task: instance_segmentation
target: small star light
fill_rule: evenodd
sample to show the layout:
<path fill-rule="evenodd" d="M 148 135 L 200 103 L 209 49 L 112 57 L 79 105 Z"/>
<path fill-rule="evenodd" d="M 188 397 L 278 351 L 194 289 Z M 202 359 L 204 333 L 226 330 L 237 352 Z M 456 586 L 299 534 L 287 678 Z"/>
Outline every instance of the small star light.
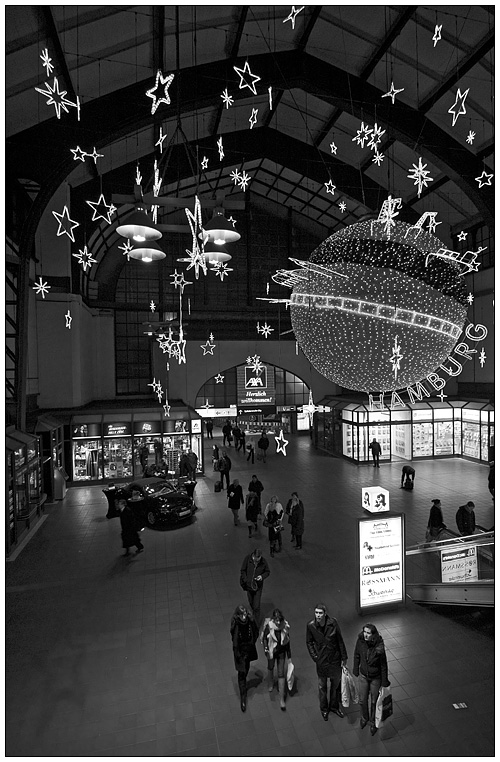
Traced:
<path fill-rule="evenodd" d="M 333 143 L 333 139 L 332 142 L 330 144 L 330 151 L 335 154 L 337 153 L 338 149 L 334 142 Z"/>
<path fill-rule="evenodd" d="M 161 388 L 161 384 L 158 380 L 158 383 L 155 378 L 154 378 L 152 383 L 150 383 L 146 386 L 150 386 L 153 388 L 153 392 L 156 393 L 157 393 L 159 388 Z"/>
<path fill-rule="evenodd" d="M 232 223 L 233 227 L 233 229 L 236 225 L 236 221 L 237 222 L 231 215 L 228 219 L 228 221 Z"/>
<path fill-rule="evenodd" d="M 68 209 L 66 205 L 65 205 L 62 213 L 58 213 L 54 211 L 51 212 L 59 223 L 59 227 L 57 233 L 57 237 L 65 234 L 74 242 L 75 240 L 73 232 L 73 229 L 79 226 L 80 224 L 70 219 Z"/>
<path fill-rule="evenodd" d="M 141 185 L 142 183 L 142 175 L 140 172 L 139 164 L 138 163 L 136 167 L 135 184 L 137 185 Z"/>
<path fill-rule="evenodd" d="M 418 186 L 417 196 L 420 197 L 423 187 L 427 187 L 429 182 L 433 181 L 433 177 L 427 177 L 430 175 L 430 171 L 425 169 L 428 164 L 422 164 L 422 157 L 419 157 L 418 166 L 415 164 L 412 165 L 413 169 L 410 168 L 410 173 L 407 177 L 414 180 L 414 185 Z"/>
<path fill-rule="evenodd" d="M 224 153 L 222 137 L 220 136 L 217 142 L 217 146 L 219 151 L 219 155 L 221 162 L 224 157 Z"/>
<path fill-rule="evenodd" d="M 230 177 L 232 181 L 233 181 L 235 185 L 240 183 L 241 181 L 241 177 L 242 177 L 238 169 L 234 169 L 230 174 Z"/>
<path fill-rule="evenodd" d="M 159 133 L 159 138 L 155 145 L 160 147 L 160 153 L 164 152 L 163 151 L 163 144 L 164 140 L 168 137 L 166 132 L 163 136 L 162 127 L 163 126 L 160 126 Z"/>
<path fill-rule="evenodd" d="M 392 80 L 390 89 L 388 92 L 381 96 L 382 98 L 387 97 L 391 97 L 392 101 L 393 106 L 395 101 L 395 96 L 399 93 L 404 91 L 404 88 L 399 89 L 395 89 L 393 81 Z"/>
<path fill-rule="evenodd" d="M 85 161 L 85 157 L 87 154 L 86 152 L 82 150 L 78 145 L 75 149 L 70 149 L 71 153 L 73 153 L 74 161 L 79 160 L 83 162 Z"/>
<path fill-rule="evenodd" d="M 52 89 L 49 83 L 44 83 L 47 89 L 35 88 L 36 91 L 47 97 L 46 105 L 54 105 L 57 118 L 61 119 L 61 109 L 68 113 L 69 113 L 67 106 L 77 108 L 78 116 L 78 121 L 80 118 L 80 104 L 78 96 L 77 98 L 77 102 L 73 103 L 66 98 L 67 90 L 61 91 L 60 92 L 57 78 L 55 76 Z"/>
<path fill-rule="evenodd" d="M 237 72 L 240 77 L 239 89 L 243 89 L 247 86 L 255 96 L 257 93 L 255 86 L 256 82 L 260 81 L 261 78 L 259 76 L 252 74 L 248 62 L 246 60 L 243 70 L 233 65 L 233 69 Z M 245 78 L 246 74 L 250 79 L 249 83 Z"/>
<path fill-rule="evenodd" d="M 215 381 L 218 385 L 218 383 L 223 383 L 224 379 L 224 375 L 221 375 L 220 373 L 216 376 L 215 377 Z"/>
<path fill-rule="evenodd" d="M 476 134 L 474 131 L 470 130 L 466 139 L 466 142 L 471 145 L 472 145 L 473 142 L 476 136 Z"/>
<path fill-rule="evenodd" d="M 276 329 L 272 329 L 266 321 L 262 327 L 258 322 L 257 325 L 257 332 L 262 334 L 263 335 L 265 339 L 269 338 L 270 333 L 275 331 L 274 330 Z"/>
<path fill-rule="evenodd" d="M 483 187 L 483 185 L 487 185 L 491 186 L 491 179 L 495 176 L 492 174 L 488 174 L 484 169 L 482 173 L 482 174 L 474 179 L 479 183 L 479 188 Z"/>
<path fill-rule="evenodd" d="M 290 14 L 284 19 L 282 23 L 286 23 L 287 21 L 291 21 L 292 29 L 292 31 L 295 27 L 295 23 L 297 15 L 303 10 L 305 6 L 302 6 L 297 9 L 293 6 L 292 6 Z"/>
<path fill-rule="evenodd" d="M 133 245 L 131 245 L 130 240 L 131 239 L 127 239 L 127 240 L 123 245 L 119 246 L 118 245 L 118 249 L 123 251 L 123 255 L 127 255 L 127 261 L 130 261 L 130 252 L 134 249 Z"/>
<path fill-rule="evenodd" d="M 472 304 L 474 300 L 474 295 L 471 293 L 469 293 L 467 297 L 467 302 L 468 300 L 469 305 L 473 305 Z"/>
<path fill-rule="evenodd" d="M 257 123 L 258 109 L 256 109 L 252 108 L 252 112 L 250 118 L 249 116 L 250 129 L 252 129 L 255 125 Z"/>
<path fill-rule="evenodd" d="M 457 237 L 459 241 L 463 241 L 465 240 L 467 236 L 467 232 L 461 231 L 458 235 Z"/>
<path fill-rule="evenodd" d="M 382 130 L 376 122 L 372 130 L 370 139 L 368 143 L 368 147 L 376 150 L 377 145 L 381 142 L 382 135 L 385 134 L 386 130 Z"/>
<path fill-rule="evenodd" d="M 398 371 L 400 368 L 401 361 L 404 356 L 401 352 L 401 346 L 398 342 L 398 336 L 395 336 L 394 343 L 392 350 L 393 353 L 390 358 L 390 362 L 392 363 L 392 371 L 393 369 L 395 380 L 397 377 Z"/>
<path fill-rule="evenodd" d="M 281 428 L 279 437 L 275 436 L 276 445 L 277 447 L 276 452 L 277 454 L 281 452 L 282 452 L 285 457 L 286 455 L 286 447 L 288 444 L 288 440 L 285 440 L 283 435 L 283 431 Z"/>
<path fill-rule="evenodd" d="M 158 383 L 156 392 L 158 399 L 158 401 L 161 405 L 161 401 L 163 396 L 163 390 L 161 384 L 162 383 Z"/>
<path fill-rule="evenodd" d="M 40 283 L 35 283 L 33 287 L 32 287 L 34 291 L 35 289 L 36 295 L 41 294 L 43 299 L 45 298 L 45 294 L 48 293 L 48 292 L 51 287 L 52 286 L 47 285 L 47 282 L 42 282 L 42 278 L 40 275 L 39 282 Z"/>
<path fill-rule="evenodd" d="M 233 268 L 229 268 L 226 263 L 220 262 L 216 262 L 211 270 L 216 273 L 216 276 L 221 278 L 221 283 L 224 279 L 224 277 L 227 277 L 229 272 L 233 271 Z"/>
<path fill-rule="evenodd" d="M 221 97 L 226 108 L 226 109 L 230 109 L 228 108 L 233 105 L 234 101 L 233 97 L 229 94 L 227 88 L 223 90 L 223 92 L 220 97 Z"/>
<path fill-rule="evenodd" d="M 260 356 L 255 355 L 252 357 L 247 357 L 247 364 L 255 373 L 260 374 L 264 367 L 263 363 L 260 360 Z"/>
<path fill-rule="evenodd" d="M 168 404 L 168 399 L 163 406 L 163 415 L 167 416 L 167 418 L 170 418 L 170 411 L 171 405 Z"/>
<path fill-rule="evenodd" d="M 245 170 L 244 169 L 239 182 L 239 187 L 243 189 L 243 191 L 246 191 L 246 189 L 251 179 L 251 177 L 247 174 Z"/>
<path fill-rule="evenodd" d="M 42 50 L 41 56 L 39 56 L 42 61 L 43 66 L 46 68 L 46 76 L 49 77 L 54 69 L 54 67 L 51 62 L 53 60 L 49 56 L 48 51 L 48 47 Z"/>
<path fill-rule="evenodd" d="M 108 223 L 106 224 L 111 224 L 111 215 L 116 211 L 115 207 L 111 204 L 107 206 L 104 196 L 102 192 L 97 202 L 86 201 L 87 205 L 89 205 L 93 211 L 92 221 L 96 221 L 102 219 Z"/>
<path fill-rule="evenodd" d="M 440 394 L 435 396 L 440 397 L 441 402 L 443 402 L 445 397 L 447 397 L 449 396 L 444 394 L 444 390 L 441 390 Z"/>
<path fill-rule="evenodd" d="M 363 149 L 365 143 L 369 138 L 373 130 L 367 125 L 365 126 L 364 122 L 361 122 L 360 128 L 357 132 L 356 136 L 352 138 L 352 142 L 357 142 Z"/>
<path fill-rule="evenodd" d="M 65 315 L 65 328 L 70 329 L 71 329 L 71 322 L 73 318 L 71 316 L 69 308 L 68 311 Z"/>
<path fill-rule="evenodd" d="M 97 163 L 97 158 L 102 158 L 105 156 L 102 154 L 98 154 L 96 150 L 96 147 L 94 147 L 92 153 L 85 154 L 93 159 L 95 164 Z"/>
<path fill-rule="evenodd" d="M 434 47 L 436 46 L 437 42 L 441 40 L 441 35 L 442 25 L 438 25 L 436 24 L 433 38 L 432 38 L 434 43 Z"/>
<path fill-rule="evenodd" d="M 214 407 L 214 406 L 209 403 L 208 400 L 209 399 L 206 399 L 206 403 L 200 407 L 207 409 Z"/>
<path fill-rule="evenodd" d="M 168 105 L 171 103 L 170 97 L 168 91 L 168 89 L 174 78 L 174 74 L 163 75 L 160 69 L 158 70 L 154 87 L 145 92 L 147 96 L 153 99 L 153 103 L 151 107 L 151 113 L 154 114 L 161 103 Z M 158 98 L 155 92 L 159 87 L 160 83 L 164 88 L 164 94 Z"/>
<path fill-rule="evenodd" d="M 156 305 L 154 301 L 152 300 L 151 299 L 150 305 L 150 309 L 152 313 L 154 313 L 156 309 Z"/>
<path fill-rule="evenodd" d="M 216 346 L 213 342 L 213 334 L 211 333 L 205 345 L 200 345 L 200 346 L 203 350 L 203 357 L 207 354 L 211 354 L 213 357 L 213 350 L 214 350 Z"/>
<path fill-rule="evenodd" d="M 201 168 L 202 170 L 206 170 L 208 166 L 208 158 L 205 156 L 204 156 L 201 162 Z"/>
<path fill-rule="evenodd" d="M 383 161 L 385 157 L 384 153 L 379 153 L 377 149 L 375 147 L 375 153 L 372 159 L 372 162 L 377 164 L 377 166 L 381 166 L 380 165 Z"/>
<path fill-rule="evenodd" d="M 78 250 L 80 251 L 76 254 L 72 254 L 73 257 L 77 258 L 79 264 L 81 264 L 84 272 L 86 272 L 88 266 L 89 270 L 92 264 L 98 262 L 93 258 L 92 253 L 88 251 L 86 244 L 82 250 Z"/>
<path fill-rule="evenodd" d="M 478 357 L 481 367 L 483 367 L 487 358 L 484 347 L 483 347 Z"/>
<path fill-rule="evenodd" d="M 448 113 L 452 114 L 453 116 L 452 126 L 454 126 L 459 116 L 466 114 L 465 104 L 465 100 L 469 91 L 469 87 L 462 95 L 460 88 L 457 89 L 455 103 L 448 109 Z"/>
<path fill-rule="evenodd" d="M 326 192 L 331 194 L 334 195 L 336 187 L 330 179 L 328 182 L 324 183 L 326 190 Z"/>
<path fill-rule="evenodd" d="M 341 201 L 339 205 L 339 208 L 343 215 L 347 207 L 347 205 L 345 201 Z"/>
<path fill-rule="evenodd" d="M 184 273 L 179 274 L 176 270 L 169 277 L 174 279 L 172 284 L 175 288 L 180 287 L 182 296 L 184 289 L 185 285 L 192 285 L 192 282 L 186 281 L 184 277 Z"/>

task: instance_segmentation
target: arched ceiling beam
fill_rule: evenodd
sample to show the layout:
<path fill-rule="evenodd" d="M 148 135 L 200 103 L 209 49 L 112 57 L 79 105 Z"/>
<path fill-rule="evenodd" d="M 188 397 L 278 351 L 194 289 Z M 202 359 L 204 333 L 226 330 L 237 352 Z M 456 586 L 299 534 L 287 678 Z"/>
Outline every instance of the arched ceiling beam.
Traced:
<path fill-rule="evenodd" d="M 384 37 L 383 42 L 373 54 L 368 62 L 365 66 L 360 74 L 360 79 L 365 80 L 369 77 L 380 61 L 389 49 L 395 40 L 407 23 L 412 17 L 416 10 L 416 6 L 408 6 L 403 8 L 393 24 Z"/>

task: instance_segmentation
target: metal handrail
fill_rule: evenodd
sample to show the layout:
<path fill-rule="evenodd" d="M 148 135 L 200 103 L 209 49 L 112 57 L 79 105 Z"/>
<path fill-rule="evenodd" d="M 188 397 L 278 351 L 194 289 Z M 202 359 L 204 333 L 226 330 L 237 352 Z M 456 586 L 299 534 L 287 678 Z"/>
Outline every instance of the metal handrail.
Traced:
<path fill-rule="evenodd" d="M 450 550 L 472 544 L 478 546 L 494 544 L 495 531 L 491 531 L 475 535 L 463 536 L 450 538 L 443 540 L 435 540 L 431 542 L 426 542 L 411 546 L 406 548 L 406 555 L 414 555 L 422 553 L 430 553 L 440 549 Z"/>

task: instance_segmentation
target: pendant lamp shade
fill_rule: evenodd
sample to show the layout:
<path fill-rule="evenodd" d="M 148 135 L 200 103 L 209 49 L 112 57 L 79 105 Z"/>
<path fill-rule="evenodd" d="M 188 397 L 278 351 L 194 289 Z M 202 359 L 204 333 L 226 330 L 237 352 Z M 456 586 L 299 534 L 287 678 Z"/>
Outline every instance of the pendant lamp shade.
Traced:
<path fill-rule="evenodd" d="M 167 255 L 163 252 L 155 241 L 146 241 L 145 243 L 136 245 L 128 254 L 131 258 L 145 262 L 149 262 L 162 259 Z"/>
<path fill-rule="evenodd" d="M 221 212 L 216 211 L 212 218 L 203 228 L 202 234 L 200 234 L 200 237 L 207 236 L 209 241 L 222 245 L 229 242 L 235 242 L 241 238 L 240 234 L 236 231 L 232 225 Z"/>
<path fill-rule="evenodd" d="M 136 243 L 142 243 L 145 241 L 153 241 L 161 238 L 162 234 L 144 211 L 136 209 L 116 229 L 119 235 L 134 241 Z"/>
<path fill-rule="evenodd" d="M 228 252 L 224 245 L 218 245 L 212 241 L 207 241 L 204 247 L 204 252 L 205 258 L 209 263 L 224 262 L 229 261 L 232 257 Z"/>

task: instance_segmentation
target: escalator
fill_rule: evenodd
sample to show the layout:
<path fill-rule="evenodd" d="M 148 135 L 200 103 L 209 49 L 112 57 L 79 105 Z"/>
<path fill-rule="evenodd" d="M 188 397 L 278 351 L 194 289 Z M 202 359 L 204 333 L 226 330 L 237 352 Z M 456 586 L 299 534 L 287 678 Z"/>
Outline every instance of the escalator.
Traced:
<path fill-rule="evenodd" d="M 480 533 L 464 537 L 456 536 L 446 530 L 439 535 L 438 540 L 406 548 L 406 595 L 415 602 L 456 606 L 494 607 L 494 531 Z"/>

